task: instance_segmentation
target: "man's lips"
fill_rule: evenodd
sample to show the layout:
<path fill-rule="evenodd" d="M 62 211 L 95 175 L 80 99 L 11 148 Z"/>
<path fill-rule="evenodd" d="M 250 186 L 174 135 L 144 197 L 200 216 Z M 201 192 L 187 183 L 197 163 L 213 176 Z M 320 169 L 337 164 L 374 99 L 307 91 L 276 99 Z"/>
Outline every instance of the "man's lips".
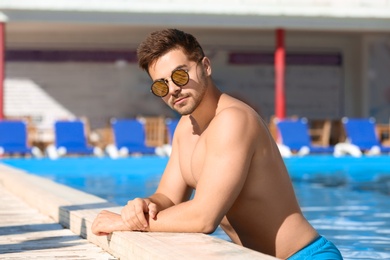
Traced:
<path fill-rule="evenodd" d="M 178 103 L 179 103 L 185 99 L 187 98 L 185 97 L 181 97 L 176 99 L 175 99 L 173 103 L 174 105 Z"/>

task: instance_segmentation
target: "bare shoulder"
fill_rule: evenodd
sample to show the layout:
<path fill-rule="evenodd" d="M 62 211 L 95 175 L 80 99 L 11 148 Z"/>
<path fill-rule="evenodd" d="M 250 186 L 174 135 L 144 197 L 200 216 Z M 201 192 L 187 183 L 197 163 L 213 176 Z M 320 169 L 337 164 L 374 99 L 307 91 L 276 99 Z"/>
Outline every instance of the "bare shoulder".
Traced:
<path fill-rule="evenodd" d="M 256 111 L 250 107 L 250 106 L 243 102 L 227 95 L 222 97 L 215 117 L 213 120 L 213 124 L 219 124 L 223 126 L 230 125 L 230 127 L 243 127 L 249 131 L 248 127 L 256 128 L 263 124 L 261 118 Z"/>
<path fill-rule="evenodd" d="M 256 111 L 255 111 L 249 106 L 241 101 L 228 96 L 219 104 L 217 112 L 214 118 L 210 123 L 208 131 L 210 135 L 213 139 L 219 136 L 219 139 L 230 140 L 235 138 L 241 142 L 246 140 L 250 142 L 258 138 L 261 132 L 264 132 L 265 126 L 261 118 Z"/>

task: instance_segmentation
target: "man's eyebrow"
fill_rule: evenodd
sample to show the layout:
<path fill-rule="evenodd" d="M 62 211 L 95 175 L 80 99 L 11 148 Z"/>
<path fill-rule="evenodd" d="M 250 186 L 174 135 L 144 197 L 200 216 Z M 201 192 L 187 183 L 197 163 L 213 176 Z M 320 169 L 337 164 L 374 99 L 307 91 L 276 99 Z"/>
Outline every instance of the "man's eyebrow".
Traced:
<path fill-rule="evenodd" d="M 179 65 L 173 70 L 181 69 L 185 67 L 188 67 L 188 65 L 184 64 L 180 65 Z"/>
<path fill-rule="evenodd" d="M 176 70 L 181 69 L 188 67 L 188 65 L 186 64 L 181 64 L 183 65 L 179 65 L 172 70 L 171 73 Z M 167 78 L 158 78 L 160 79 L 155 79 L 158 80 L 164 80 Z"/>

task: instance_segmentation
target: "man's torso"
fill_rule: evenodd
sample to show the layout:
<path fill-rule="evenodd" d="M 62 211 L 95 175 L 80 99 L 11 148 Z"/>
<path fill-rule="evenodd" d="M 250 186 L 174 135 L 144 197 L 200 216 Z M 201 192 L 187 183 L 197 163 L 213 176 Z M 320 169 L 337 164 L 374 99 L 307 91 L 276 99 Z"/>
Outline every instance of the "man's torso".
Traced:
<path fill-rule="evenodd" d="M 238 197 L 221 222 L 221 226 L 234 242 L 256 250 L 275 255 L 277 250 L 275 243 L 284 239 L 279 236 L 287 238 L 292 228 L 291 223 L 299 225 L 293 228 L 304 227 L 308 229 L 307 224 L 300 212 L 290 180 L 280 155 L 274 142 L 262 120 L 247 106 L 237 100 L 236 106 L 248 113 L 252 113 L 250 126 L 256 128 L 256 137 L 252 140 L 254 147 L 254 154 L 248 157 L 249 167 L 243 187 Z M 212 123 L 200 134 L 196 134 L 191 130 L 192 126 L 189 118 L 182 118 L 186 120 L 182 126 L 188 128 L 181 132 L 179 139 L 180 168 L 183 178 L 189 187 L 196 189 L 198 181 L 202 178 L 209 178 L 201 175 L 204 167 L 206 150 L 212 148 L 207 146 L 207 138 L 218 138 L 210 135 Z M 301 245 L 305 245 L 315 233 L 314 229 L 309 231 L 308 236 L 303 235 Z M 223 100 L 219 107 L 223 111 Z"/>

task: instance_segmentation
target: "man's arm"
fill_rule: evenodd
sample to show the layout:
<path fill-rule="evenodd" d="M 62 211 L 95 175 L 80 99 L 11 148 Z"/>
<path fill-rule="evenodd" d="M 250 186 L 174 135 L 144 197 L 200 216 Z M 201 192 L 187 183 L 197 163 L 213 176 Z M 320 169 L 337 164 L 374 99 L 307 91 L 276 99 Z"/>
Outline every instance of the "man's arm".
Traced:
<path fill-rule="evenodd" d="M 92 232 L 96 235 L 107 235 L 115 231 L 145 231 L 147 228 L 149 223 L 149 219 L 155 219 L 158 212 L 174 205 L 174 203 L 164 194 L 157 192 L 148 198 L 136 198 L 128 202 L 126 206 L 122 209 L 122 213 L 120 214 L 104 210 L 99 213 L 92 224 Z M 174 197 L 176 202 L 180 197 L 186 198 L 185 197 L 189 198 L 189 192 L 187 190 L 188 196 L 183 195 L 173 196 Z M 165 182 L 172 178 L 165 177 Z M 125 217 L 125 220 L 121 219 Z"/>
<path fill-rule="evenodd" d="M 94 221 L 92 225 L 92 232 L 96 235 L 100 236 L 109 234 L 116 231 L 143 231 L 147 228 L 148 224 L 148 218 L 155 219 L 159 209 L 168 207 L 173 204 L 162 194 L 155 194 L 148 198 L 136 198 L 133 200 L 129 201 L 127 205 L 122 209 L 123 212 L 125 208 L 129 208 L 132 210 L 126 210 L 130 213 L 127 213 L 129 217 L 128 221 L 125 222 L 120 214 L 106 210 L 102 210 L 97 216 Z M 152 200 L 158 203 L 158 204 L 152 202 Z"/>
<path fill-rule="evenodd" d="M 254 153 L 254 142 L 258 127 L 256 119 L 253 115 L 249 115 L 243 111 L 236 108 L 228 108 L 217 116 L 209 126 L 207 135 L 205 152 L 203 155 L 203 165 L 199 165 L 200 169 L 193 169 L 199 172 L 198 182 L 195 195 L 193 200 L 182 202 L 158 212 L 156 219 L 149 218 L 149 225 L 147 230 L 154 231 L 179 232 L 195 232 L 210 233 L 214 231 L 233 204 L 240 193 L 245 182 L 250 165 L 251 159 Z"/>
<path fill-rule="evenodd" d="M 189 199 L 192 192 L 192 190 L 185 182 L 181 173 L 180 167 L 177 134 L 178 132 L 182 131 L 181 127 L 179 123 L 176 129 L 173 141 L 172 151 L 156 192 L 151 196 L 149 198 L 145 199 L 143 204 L 138 200 L 129 201 L 129 203 L 122 209 L 121 214 L 123 222 L 132 230 L 149 230 L 148 226 L 150 222 L 150 219 L 156 219 L 156 216 L 159 212 Z M 155 205 L 154 215 L 149 213 L 149 217 L 144 214 L 148 212 L 146 205 L 149 207 Z"/>
<path fill-rule="evenodd" d="M 180 170 L 179 160 L 178 156 L 176 139 L 174 137 L 172 153 L 163 174 L 156 193 L 147 198 L 137 198 L 130 201 L 128 203 L 122 210 L 121 215 L 105 210 L 99 213 L 92 226 L 92 230 L 95 235 L 106 235 L 115 231 L 133 231 L 137 230 L 142 231 L 146 230 L 149 223 L 149 219 L 155 219 L 158 212 L 179 203 L 189 199 L 192 191 L 183 180 Z M 179 124 L 176 129 L 180 129 Z"/>

